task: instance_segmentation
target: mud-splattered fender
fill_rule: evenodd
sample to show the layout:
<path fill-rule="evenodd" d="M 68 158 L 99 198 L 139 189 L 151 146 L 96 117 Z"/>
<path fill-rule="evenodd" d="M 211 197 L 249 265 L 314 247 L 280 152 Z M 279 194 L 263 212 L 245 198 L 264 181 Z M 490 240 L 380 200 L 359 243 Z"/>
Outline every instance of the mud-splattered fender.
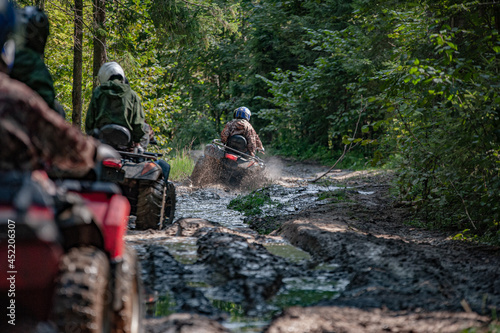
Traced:
<path fill-rule="evenodd" d="M 162 170 L 157 164 L 152 161 L 145 161 L 140 163 L 126 162 L 123 164 L 122 168 L 125 172 L 125 179 L 148 180 L 156 180 L 160 178 L 162 174 Z"/>

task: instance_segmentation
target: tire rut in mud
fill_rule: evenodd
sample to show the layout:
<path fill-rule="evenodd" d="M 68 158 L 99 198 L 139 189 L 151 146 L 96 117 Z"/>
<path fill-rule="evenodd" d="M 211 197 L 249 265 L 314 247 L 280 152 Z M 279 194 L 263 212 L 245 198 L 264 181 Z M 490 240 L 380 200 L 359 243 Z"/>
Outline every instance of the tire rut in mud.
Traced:
<path fill-rule="evenodd" d="M 491 314 L 492 309 L 499 308 L 500 302 L 500 249 L 488 246 L 488 250 L 449 240 L 443 235 L 430 232 L 424 238 L 425 231 L 407 227 L 403 225 L 399 215 L 391 215 L 392 206 L 386 202 L 380 201 L 372 205 L 368 205 L 360 199 L 365 197 L 352 195 L 350 204 L 332 204 L 325 207 L 315 208 L 294 216 L 288 221 L 283 223 L 278 232 L 296 246 L 310 253 L 321 262 L 329 262 L 339 265 L 338 269 L 348 273 L 350 282 L 346 289 L 339 298 L 319 305 L 332 305 L 351 306 L 359 308 L 387 308 L 394 311 L 413 311 L 421 309 L 428 311 L 442 310 L 459 312 L 470 309 L 481 314 Z M 418 238 L 413 238 L 411 234 L 418 234 Z"/>

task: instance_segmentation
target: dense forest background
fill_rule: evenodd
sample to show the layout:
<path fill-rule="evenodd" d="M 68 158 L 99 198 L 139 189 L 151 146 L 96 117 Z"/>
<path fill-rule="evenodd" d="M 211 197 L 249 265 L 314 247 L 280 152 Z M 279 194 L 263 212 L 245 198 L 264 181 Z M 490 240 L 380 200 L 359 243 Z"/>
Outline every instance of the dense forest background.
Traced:
<path fill-rule="evenodd" d="M 355 156 L 362 156 L 366 166 L 389 166 L 397 171 L 398 199 L 414 206 L 419 212 L 419 223 L 464 231 L 463 235 L 479 235 L 493 241 L 499 241 L 500 203 L 500 61 L 500 1 L 426 0 L 415 1 L 379 0 L 74 0 L 18 0 L 20 6 L 37 4 L 44 8 L 52 22 L 45 60 L 54 78 L 57 98 L 69 112 L 68 119 L 78 125 L 83 120 L 94 84 L 95 66 L 104 60 L 120 62 L 132 86 L 141 98 L 149 120 L 164 147 L 178 149 L 207 142 L 216 137 L 236 107 L 244 105 L 253 110 L 252 122 L 267 146 L 282 154 L 328 161 L 335 161 L 347 146 Z"/>

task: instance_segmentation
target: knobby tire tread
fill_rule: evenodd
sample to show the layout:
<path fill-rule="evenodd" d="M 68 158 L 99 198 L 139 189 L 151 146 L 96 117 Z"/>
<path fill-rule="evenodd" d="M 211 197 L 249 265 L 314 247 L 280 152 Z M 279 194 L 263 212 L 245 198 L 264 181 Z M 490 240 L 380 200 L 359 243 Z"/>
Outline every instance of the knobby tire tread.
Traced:
<path fill-rule="evenodd" d="M 143 291 L 140 276 L 140 265 L 135 250 L 129 246 L 126 246 L 124 251 L 122 269 L 116 272 L 117 278 L 121 280 L 121 289 L 119 293 L 122 297 L 122 306 L 119 310 L 114 311 L 113 328 L 112 333 L 142 333 L 143 331 L 142 320 L 144 315 L 143 300 Z"/>
<path fill-rule="evenodd" d="M 108 257 L 101 251 L 92 247 L 80 247 L 71 249 L 62 257 L 59 268 L 60 272 L 56 284 L 54 296 L 52 317 L 59 330 L 63 332 L 98 333 L 103 332 L 109 323 L 110 307 L 109 308 L 110 296 L 109 287 L 110 267 Z"/>
<path fill-rule="evenodd" d="M 139 190 L 137 204 L 137 213 L 136 228 L 137 230 L 158 229 L 160 221 L 163 197 L 163 193 L 165 186 L 164 180 L 160 178 L 160 180 L 139 184 Z"/>

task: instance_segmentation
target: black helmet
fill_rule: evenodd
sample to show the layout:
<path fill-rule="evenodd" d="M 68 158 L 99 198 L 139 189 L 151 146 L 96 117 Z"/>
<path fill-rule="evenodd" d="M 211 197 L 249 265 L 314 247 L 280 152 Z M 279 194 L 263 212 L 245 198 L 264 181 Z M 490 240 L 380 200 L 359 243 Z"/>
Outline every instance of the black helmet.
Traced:
<path fill-rule="evenodd" d="M 48 18 L 44 12 L 37 7 L 33 6 L 27 6 L 19 11 L 19 21 L 22 26 L 24 35 L 25 42 L 25 46 L 37 52 L 38 53 L 43 54 L 44 52 L 46 42 L 49 35 L 49 22 Z"/>

